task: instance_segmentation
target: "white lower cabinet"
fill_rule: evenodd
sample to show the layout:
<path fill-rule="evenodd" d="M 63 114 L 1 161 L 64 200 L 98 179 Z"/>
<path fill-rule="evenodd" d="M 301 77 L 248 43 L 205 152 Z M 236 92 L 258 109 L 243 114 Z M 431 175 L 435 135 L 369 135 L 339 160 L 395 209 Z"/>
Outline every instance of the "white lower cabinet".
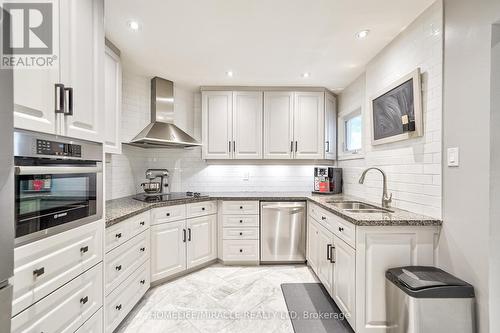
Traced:
<path fill-rule="evenodd" d="M 11 323 L 12 327 L 10 332 L 74 332 L 102 306 L 103 301 L 102 274 L 102 265 L 98 264 L 92 268 L 69 282 L 49 295 L 13 317 Z"/>
<path fill-rule="evenodd" d="M 215 200 L 206 202 L 194 203 L 185 205 L 173 206 L 166 208 L 155 208 L 152 212 L 153 217 L 151 231 L 151 282 L 158 281 L 211 261 L 217 258 L 217 204 Z"/>
<path fill-rule="evenodd" d="M 106 242 L 105 247 L 107 251 L 104 264 L 105 269 L 104 280 L 104 290 L 105 295 L 104 307 L 105 317 L 104 332 L 111 332 L 115 329 L 150 287 L 150 231 L 150 212 L 148 211 L 129 218 L 116 224 L 106 229 Z"/>
<path fill-rule="evenodd" d="M 185 220 L 170 222 L 152 226 L 151 229 L 151 244 L 152 248 L 151 257 L 151 279 L 153 282 L 177 273 L 184 271 L 186 268 L 186 244 L 185 246 L 186 237 Z"/>
<path fill-rule="evenodd" d="M 223 201 L 221 205 L 221 210 L 222 214 L 221 221 L 221 226 L 218 231 L 222 234 L 220 238 L 222 242 L 220 249 L 222 253 L 221 257 L 225 264 L 251 263 L 250 264 L 258 263 L 260 259 L 260 245 L 259 241 L 260 237 L 259 228 L 259 201 Z"/>
<path fill-rule="evenodd" d="M 217 257 L 216 230 L 217 219 L 215 214 L 201 217 L 189 219 L 186 223 L 188 232 L 187 247 L 187 268 L 191 268 L 214 259 Z"/>
<path fill-rule="evenodd" d="M 146 292 L 149 288 L 150 285 L 149 260 L 144 263 L 119 286 L 112 293 L 107 296 L 105 301 L 106 313 L 105 332 L 112 332 L 121 322 Z"/>
<path fill-rule="evenodd" d="M 97 312 L 93 314 L 91 318 L 84 323 L 75 333 L 100 333 L 104 332 L 103 312 L 103 308 L 101 307 Z"/>
<path fill-rule="evenodd" d="M 59 287 L 73 279 L 103 260 L 103 224 L 101 220 L 31 243 L 16 248 L 14 252 L 14 261 L 15 265 L 12 283 L 14 287 L 13 292 L 13 299 L 12 314 L 15 315 L 51 293 Z"/>
<path fill-rule="evenodd" d="M 334 280 L 334 263 L 331 259 L 333 243 L 333 234 L 321 226 L 318 226 L 317 236 L 316 240 L 317 252 L 317 268 L 316 273 L 328 292 L 332 295 L 332 290 L 334 283 L 333 278 Z"/>
<path fill-rule="evenodd" d="M 355 299 L 356 277 L 355 262 L 356 264 L 356 251 L 341 239 L 334 235 L 334 248 L 332 254 L 332 261 L 334 261 L 333 281 L 332 296 L 335 302 L 342 312 L 347 315 L 346 318 L 353 328 L 355 327 Z"/>
<path fill-rule="evenodd" d="M 142 264 L 149 259 L 150 237 L 149 229 L 134 237 L 120 247 L 114 249 L 106 254 L 105 267 L 105 291 L 107 295 L 120 284 Z"/>

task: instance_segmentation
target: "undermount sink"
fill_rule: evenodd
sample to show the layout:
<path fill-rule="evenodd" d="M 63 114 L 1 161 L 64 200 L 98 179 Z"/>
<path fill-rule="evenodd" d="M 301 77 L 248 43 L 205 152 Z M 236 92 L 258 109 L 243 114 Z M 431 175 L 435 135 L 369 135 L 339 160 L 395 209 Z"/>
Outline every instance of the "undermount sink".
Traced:
<path fill-rule="evenodd" d="M 390 210 L 369 204 L 358 201 L 326 201 L 336 207 L 341 209 L 344 211 L 352 213 L 385 213 L 394 212 Z"/>

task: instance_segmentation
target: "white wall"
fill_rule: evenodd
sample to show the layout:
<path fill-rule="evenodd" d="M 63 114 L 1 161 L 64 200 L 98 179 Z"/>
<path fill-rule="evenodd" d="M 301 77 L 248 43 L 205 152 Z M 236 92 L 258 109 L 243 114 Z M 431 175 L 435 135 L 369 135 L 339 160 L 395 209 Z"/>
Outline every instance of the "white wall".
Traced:
<path fill-rule="evenodd" d="M 460 167 L 443 167 L 443 216 L 444 222 L 440 240 L 439 261 L 443 268 L 472 283 L 475 287 L 478 305 L 479 332 L 498 332 L 499 312 L 491 312 L 491 327 L 489 327 L 489 299 L 491 294 L 488 284 L 490 254 L 489 249 L 490 236 L 490 205 L 498 206 L 498 202 L 491 202 L 489 197 L 490 183 L 490 111 L 491 95 L 490 91 L 492 26 L 500 17 L 500 0 L 444 0 L 445 21 L 444 74 L 444 88 L 443 143 L 444 149 L 451 147 L 460 147 Z M 498 276 L 490 283 L 498 285 Z M 492 221 L 491 226 L 498 226 L 498 220 Z M 498 155 L 498 145 L 495 149 Z"/>
<path fill-rule="evenodd" d="M 344 169 L 344 192 L 377 202 L 381 201 L 382 185 L 381 174 L 370 171 L 363 186 L 357 182 L 361 173 L 367 166 L 378 166 L 387 173 L 389 190 L 393 195 L 393 206 L 439 218 L 441 217 L 441 139 L 442 105 L 441 101 L 442 79 L 442 2 L 438 1 L 423 13 L 366 65 L 366 73 L 350 84 L 339 96 L 339 113 L 349 112 L 361 107 L 364 115 L 364 158 L 339 161 L 339 166 Z M 376 146 L 371 145 L 371 125 L 368 111 L 369 99 L 393 82 L 412 71 L 419 66 L 422 73 L 424 125 L 424 137 Z"/>
<path fill-rule="evenodd" d="M 201 159 L 201 148 L 177 149 L 153 149 L 149 150 L 123 145 L 123 155 L 107 155 L 106 162 L 106 199 L 108 200 L 135 194 L 142 191 L 139 184 L 145 181 L 144 173 L 147 168 L 167 168 L 170 172 L 170 191 L 179 191 L 227 192 L 238 191 L 311 191 L 313 184 L 313 165 L 293 161 L 287 162 L 287 165 L 274 165 L 267 162 L 256 161 L 251 163 L 243 162 L 219 162 L 215 164 L 209 164 Z M 122 137 L 123 142 L 129 141 L 150 122 L 150 78 L 145 76 L 132 73 L 125 70 L 123 76 Z M 194 91 L 175 85 L 175 104 L 174 123 L 201 142 L 201 95 L 198 91 Z"/>
<path fill-rule="evenodd" d="M 500 23 L 493 25 L 492 37 L 491 68 L 491 89 L 490 144 L 490 246 L 490 272 L 489 276 L 490 290 L 490 332 L 500 332 L 500 318 L 496 315 L 500 313 L 500 286 L 497 281 L 500 281 L 500 222 L 500 204 L 500 164 L 500 131 L 500 93 Z"/>

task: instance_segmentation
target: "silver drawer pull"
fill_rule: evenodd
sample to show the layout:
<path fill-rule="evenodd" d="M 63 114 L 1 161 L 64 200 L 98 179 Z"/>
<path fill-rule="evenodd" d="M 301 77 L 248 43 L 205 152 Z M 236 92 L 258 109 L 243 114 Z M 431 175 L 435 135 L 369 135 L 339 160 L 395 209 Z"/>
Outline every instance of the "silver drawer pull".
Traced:
<path fill-rule="evenodd" d="M 343 227 L 339 227 L 338 229 L 341 233 L 342 231 L 343 233 L 344 229 Z"/>
<path fill-rule="evenodd" d="M 83 246 L 85 247 L 81 247 L 80 250 L 80 251 L 82 254 L 88 252 L 88 246 Z"/>
<path fill-rule="evenodd" d="M 122 304 L 117 305 L 116 308 L 115 306 L 116 310 L 121 310 L 122 306 Z"/>
<path fill-rule="evenodd" d="M 145 284 L 145 280 L 143 279 L 141 280 L 140 281 L 141 284 Z"/>
<path fill-rule="evenodd" d="M 141 247 L 140 250 L 142 252 L 146 251 L 145 250 L 145 247 Z"/>
<path fill-rule="evenodd" d="M 141 226 L 144 226 L 145 224 L 144 220 L 143 222 L 142 220 L 140 223 Z"/>
<path fill-rule="evenodd" d="M 86 304 L 88 301 L 88 296 L 86 296 L 82 298 L 81 297 L 80 302 L 82 304 Z"/>
<path fill-rule="evenodd" d="M 117 233 L 116 235 L 115 233 L 115 238 L 119 239 L 120 238 L 122 237 L 122 233 Z"/>
<path fill-rule="evenodd" d="M 118 265 L 114 268 L 118 271 L 120 271 L 122 269 L 122 265 Z"/>

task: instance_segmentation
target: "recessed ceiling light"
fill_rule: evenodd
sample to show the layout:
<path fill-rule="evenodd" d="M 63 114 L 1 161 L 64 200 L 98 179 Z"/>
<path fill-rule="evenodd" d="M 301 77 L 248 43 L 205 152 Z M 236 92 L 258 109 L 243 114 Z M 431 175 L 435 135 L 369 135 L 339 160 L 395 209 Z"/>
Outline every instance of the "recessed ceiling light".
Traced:
<path fill-rule="evenodd" d="M 227 71 L 226 74 L 228 77 L 233 77 L 233 72 L 231 71 Z"/>
<path fill-rule="evenodd" d="M 310 73 L 308 72 L 304 72 L 304 74 L 303 72 L 301 76 L 304 78 L 308 78 L 310 75 Z"/>
<path fill-rule="evenodd" d="M 128 20 L 128 26 L 131 30 L 136 31 L 138 31 L 140 28 L 140 26 L 138 22 L 134 20 L 130 20 L 129 22 Z"/>
<path fill-rule="evenodd" d="M 359 39 L 363 39 L 367 37 L 370 32 L 370 30 L 364 30 L 357 32 L 355 36 Z"/>

